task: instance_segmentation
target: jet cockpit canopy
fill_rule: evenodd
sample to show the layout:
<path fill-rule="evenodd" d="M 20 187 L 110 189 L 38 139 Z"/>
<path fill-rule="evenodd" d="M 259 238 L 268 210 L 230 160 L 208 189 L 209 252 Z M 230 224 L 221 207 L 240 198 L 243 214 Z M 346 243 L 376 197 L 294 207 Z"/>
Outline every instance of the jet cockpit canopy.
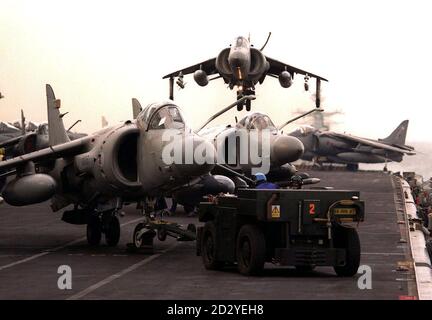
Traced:
<path fill-rule="evenodd" d="M 139 127 L 145 130 L 160 129 L 185 129 L 185 123 L 178 107 L 172 102 L 163 102 L 161 103 L 156 103 L 150 104 L 142 110 L 139 114 L 137 118 L 137 123 Z"/>
<path fill-rule="evenodd" d="M 256 112 L 246 116 L 238 122 L 237 127 L 238 128 L 244 128 L 248 130 L 263 130 L 265 129 L 273 131 L 277 131 L 276 127 L 272 121 L 269 116 L 261 113 Z"/>
<path fill-rule="evenodd" d="M 302 125 L 291 133 L 291 135 L 296 136 L 307 136 L 307 135 L 316 131 L 318 130 L 314 127 L 309 125 Z"/>
<path fill-rule="evenodd" d="M 48 124 L 46 123 L 42 123 L 44 124 L 40 124 L 37 128 L 37 133 L 41 135 L 48 135 Z"/>

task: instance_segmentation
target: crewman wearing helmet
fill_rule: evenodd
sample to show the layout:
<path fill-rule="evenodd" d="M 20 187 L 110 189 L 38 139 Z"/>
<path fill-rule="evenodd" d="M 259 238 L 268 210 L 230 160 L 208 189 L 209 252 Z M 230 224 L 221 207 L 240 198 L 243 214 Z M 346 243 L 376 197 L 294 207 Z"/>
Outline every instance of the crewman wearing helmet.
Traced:
<path fill-rule="evenodd" d="M 279 189 L 278 185 L 275 184 L 267 181 L 266 175 L 262 173 L 256 173 L 255 175 L 256 189 Z"/>

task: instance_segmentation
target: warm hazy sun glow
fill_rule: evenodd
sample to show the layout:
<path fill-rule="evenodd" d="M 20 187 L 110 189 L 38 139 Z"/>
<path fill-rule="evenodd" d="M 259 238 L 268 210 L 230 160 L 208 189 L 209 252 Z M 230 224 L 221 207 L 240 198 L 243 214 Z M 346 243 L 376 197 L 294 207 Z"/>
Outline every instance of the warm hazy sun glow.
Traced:
<path fill-rule="evenodd" d="M 62 112 L 70 111 L 65 120 L 67 126 L 81 119 L 75 130 L 90 132 L 100 128 L 102 115 L 111 123 L 130 118 L 132 113 L 131 98 L 136 96 L 143 106 L 151 102 L 168 98 L 168 83 L 161 77 L 170 72 L 214 57 L 238 35 L 251 35 L 251 41 L 257 49 L 263 45 L 270 30 L 273 35 L 264 51 L 267 56 L 316 73 L 331 81 L 322 85 L 324 108 L 328 110 L 340 109 L 346 114 L 338 130 L 375 138 L 387 136 L 403 119 L 411 119 L 407 141 L 428 140 L 430 135 L 425 128 L 430 128 L 430 76 L 432 68 L 430 1 L 286 1 L 237 3 L 230 1 L 220 1 L 204 6 L 201 1 L 40 1 L 2 0 L 0 15 L 0 66 L 0 91 L 5 97 L 0 100 L 0 121 L 14 121 L 19 118 L 21 107 L 25 111 L 27 119 L 38 122 L 46 121 L 45 83 L 51 83 L 58 98 L 62 99 Z M 256 88 L 257 99 L 253 103 L 253 109 L 267 111 L 277 125 L 289 119 L 291 112 L 314 106 L 312 80 L 310 92 L 304 92 L 304 79 L 298 75 L 290 89 L 282 89 L 276 79 L 269 78 Z M 213 81 L 203 88 L 198 86 L 190 76 L 185 76 L 186 89 L 174 89 L 175 101 L 184 109 L 192 126 L 198 126 L 214 112 L 234 101 L 236 92 L 228 89 L 221 79 Z M 218 122 L 234 122 L 235 113 L 230 113 Z M 233 13 L 240 13 L 242 20 L 234 19 Z"/>

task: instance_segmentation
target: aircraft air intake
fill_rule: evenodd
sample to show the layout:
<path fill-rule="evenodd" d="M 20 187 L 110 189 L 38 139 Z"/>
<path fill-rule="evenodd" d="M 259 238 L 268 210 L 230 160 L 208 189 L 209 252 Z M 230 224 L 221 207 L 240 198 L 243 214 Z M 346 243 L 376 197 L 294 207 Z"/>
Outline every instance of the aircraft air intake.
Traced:
<path fill-rule="evenodd" d="M 266 72 L 268 65 L 267 61 L 265 57 L 262 52 L 254 48 L 250 48 L 251 59 L 251 63 L 249 73 L 249 78 L 252 80 L 257 80 L 261 78 L 264 72 Z"/>
<path fill-rule="evenodd" d="M 96 146 L 89 152 L 76 156 L 75 169 L 77 174 L 86 173 L 90 174 L 94 178 L 96 182 L 108 181 L 110 186 L 117 190 L 125 188 L 137 187 L 137 142 L 139 133 L 137 128 L 129 124 L 124 124 L 115 130 L 107 132 L 105 137 L 99 140 Z"/>
<path fill-rule="evenodd" d="M 232 71 L 230 65 L 228 61 L 229 54 L 230 52 L 230 48 L 225 48 L 227 49 L 222 50 L 217 57 L 215 65 L 220 74 L 224 76 L 228 76 L 232 75 Z"/>
<path fill-rule="evenodd" d="M 37 135 L 36 133 L 32 133 L 30 134 L 25 135 L 27 136 L 23 136 L 15 147 L 13 152 L 14 156 L 17 156 L 26 154 L 37 150 Z"/>

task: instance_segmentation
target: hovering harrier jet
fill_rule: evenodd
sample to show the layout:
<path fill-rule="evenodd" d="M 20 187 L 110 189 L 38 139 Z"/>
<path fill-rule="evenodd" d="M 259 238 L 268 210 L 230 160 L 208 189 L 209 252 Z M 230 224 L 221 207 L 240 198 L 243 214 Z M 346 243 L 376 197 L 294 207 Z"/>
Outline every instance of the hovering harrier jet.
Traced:
<path fill-rule="evenodd" d="M 177 83 L 180 88 L 184 88 L 185 84 L 183 80 L 184 75 L 193 73 L 195 82 L 200 86 L 205 86 L 211 81 L 222 77 L 229 88 L 237 90 L 237 100 L 246 95 L 254 95 L 257 83 L 262 84 L 267 76 L 278 78 L 280 85 L 284 88 L 289 88 L 292 84 L 295 74 L 300 74 L 304 76 L 305 86 L 306 91 L 309 89 L 308 80 L 312 77 L 316 78 L 317 84 L 317 93 L 320 89 L 320 80 L 327 81 L 326 79 L 307 71 L 297 68 L 264 55 L 262 52 L 269 40 L 271 33 L 270 33 L 266 42 L 261 49 L 256 49 L 250 44 L 250 40 L 242 36 L 235 38 L 230 47 L 223 49 L 216 58 L 212 58 L 194 65 L 171 73 L 164 76 L 163 79 L 170 78 L 170 99 L 173 99 L 173 92 L 174 78 L 177 77 Z M 250 111 L 251 104 L 250 100 L 245 100 L 246 110 Z M 237 107 L 239 111 L 244 107 L 240 103 Z M 318 108 L 320 103 L 318 97 L 316 103 Z M 208 78 L 212 75 L 216 75 L 214 78 Z M 315 96 L 319 97 L 319 93 Z"/>

